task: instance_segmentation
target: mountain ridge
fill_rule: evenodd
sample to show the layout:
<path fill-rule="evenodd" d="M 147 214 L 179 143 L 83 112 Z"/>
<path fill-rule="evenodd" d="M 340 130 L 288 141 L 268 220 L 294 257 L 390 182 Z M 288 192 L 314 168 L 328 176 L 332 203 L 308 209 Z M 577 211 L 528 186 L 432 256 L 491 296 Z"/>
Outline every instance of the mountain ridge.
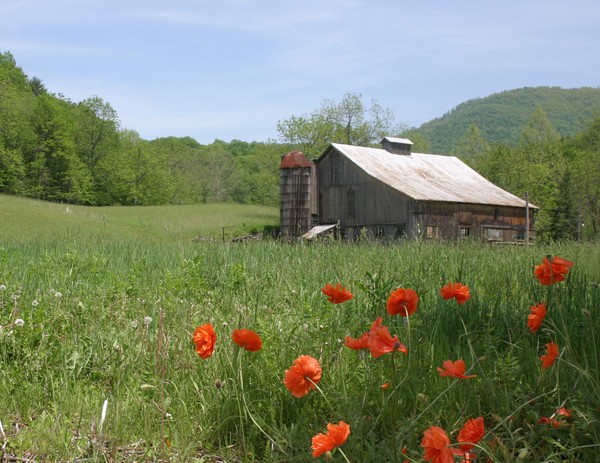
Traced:
<path fill-rule="evenodd" d="M 571 136 L 584 129 L 596 117 L 600 116 L 600 87 L 584 87 L 567 89 L 559 87 L 526 87 L 494 93 L 486 97 L 468 100 L 458 105 L 440 117 L 425 123 L 414 129 L 429 144 L 431 152 L 446 154 L 452 154 L 458 142 L 473 124 L 477 125 L 484 139 L 489 143 L 499 143 L 513 146 L 517 143 L 522 132 L 536 110 L 540 108 L 544 110 L 553 125 L 561 136 Z"/>

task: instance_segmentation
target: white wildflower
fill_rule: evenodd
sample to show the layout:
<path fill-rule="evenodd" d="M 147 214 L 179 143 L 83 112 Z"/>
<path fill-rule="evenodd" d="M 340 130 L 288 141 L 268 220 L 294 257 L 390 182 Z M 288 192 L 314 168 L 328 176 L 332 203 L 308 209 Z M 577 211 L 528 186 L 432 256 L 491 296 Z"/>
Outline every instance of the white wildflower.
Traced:
<path fill-rule="evenodd" d="M 135 319 L 130 322 L 130 327 L 134 329 L 137 329 L 139 325 L 139 322 Z"/>
<path fill-rule="evenodd" d="M 152 321 L 153 320 L 152 317 L 148 316 L 145 316 L 143 320 L 144 325 L 146 326 L 150 325 L 150 324 Z"/>
<path fill-rule="evenodd" d="M 32 306 L 34 307 L 38 306 L 39 302 L 37 300 L 33 300 L 32 302 Z"/>
<path fill-rule="evenodd" d="M 0 287 L 0 292 L 2 292 L 6 290 L 6 286 L 3 284 L 1 284 Z"/>
<path fill-rule="evenodd" d="M 54 293 L 56 294 L 54 294 L 56 298 L 60 298 L 62 297 L 62 293 L 58 291 L 56 292 Z"/>
<path fill-rule="evenodd" d="M 54 295 L 56 293 L 55 289 L 52 288 L 49 290 L 50 294 Z"/>
<path fill-rule="evenodd" d="M 19 327 L 24 326 L 25 322 L 23 319 L 19 318 L 16 318 L 14 322 L 14 326 L 18 326 Z"/>

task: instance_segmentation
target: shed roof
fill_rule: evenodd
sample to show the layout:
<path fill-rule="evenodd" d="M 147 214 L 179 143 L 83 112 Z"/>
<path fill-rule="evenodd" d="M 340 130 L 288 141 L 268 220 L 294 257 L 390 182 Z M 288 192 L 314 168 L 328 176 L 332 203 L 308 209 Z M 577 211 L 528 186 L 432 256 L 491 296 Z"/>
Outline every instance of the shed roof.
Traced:
<path fill-rule="evenodd" d="M 526 201 L 493 184 L 457 158 L 453 156 L 413 153 L 406 156 L 394 154 L 382 149 L 355 146 L 333 143 L 321 158 L 325 156 L 333 148 L 349 159 L 369 175 L 412 198 L 421 201 L 430 201 L 453 202 L 518 207 L 526 207 Z"/>

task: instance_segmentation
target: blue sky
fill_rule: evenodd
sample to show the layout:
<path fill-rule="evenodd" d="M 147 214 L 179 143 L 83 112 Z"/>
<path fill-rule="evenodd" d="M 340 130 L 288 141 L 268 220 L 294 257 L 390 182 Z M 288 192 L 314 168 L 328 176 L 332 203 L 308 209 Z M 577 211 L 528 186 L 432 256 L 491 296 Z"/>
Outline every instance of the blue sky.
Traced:
<path fill-rule="evenodd" d="M 76 102 L 99 95 L 117 111 L 123 128 L 134 130 L 146 139 L 169 136 L 191 136 L 205 145 L 216 139 L 254 141 L 278 140 L 277 121 L 313 112 L 327 99 L 340 101 L 346 92 L 359 93 L 367 106 L 373 100 L 394 113 L 398 122 L 413 127 L 440 116 L 464 101 L 507 90 L 531 86 L 600 87 L 600 1 L 596 0 L 453 0 L 337 0 L 319 1 L 297 0 L 0 0 L 0 52 L 10 51 L 27 76 L 40 78 L 50 92 L 60 94 Z"/>

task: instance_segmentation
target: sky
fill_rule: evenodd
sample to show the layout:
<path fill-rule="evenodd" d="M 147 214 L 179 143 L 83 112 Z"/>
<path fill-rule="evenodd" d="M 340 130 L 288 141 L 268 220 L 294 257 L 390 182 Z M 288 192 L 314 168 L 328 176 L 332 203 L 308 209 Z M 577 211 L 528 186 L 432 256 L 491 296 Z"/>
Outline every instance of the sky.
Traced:
<path fill-rule="evenodd" d="M 569 88 L 600 87 L 600 0 L 320 0 L 0 0 L 0 52 L 10 52 L 27 76 L 41 79 L 48 91 L 77 102 L 97 95 L 117 111 L 122 129 L 135 130 L 143 139 L 189 136 L 206 145 L 218 140 L 279 141 L 277 122 L 318 111 L 325 100 L 341 101 L 347 92 L 360 95 L 366 108 L 373 102 L 392 111 L 398 123 L 411 128 L 442 116 L 464 101 L 516 88 L 543 86 Z"/>

